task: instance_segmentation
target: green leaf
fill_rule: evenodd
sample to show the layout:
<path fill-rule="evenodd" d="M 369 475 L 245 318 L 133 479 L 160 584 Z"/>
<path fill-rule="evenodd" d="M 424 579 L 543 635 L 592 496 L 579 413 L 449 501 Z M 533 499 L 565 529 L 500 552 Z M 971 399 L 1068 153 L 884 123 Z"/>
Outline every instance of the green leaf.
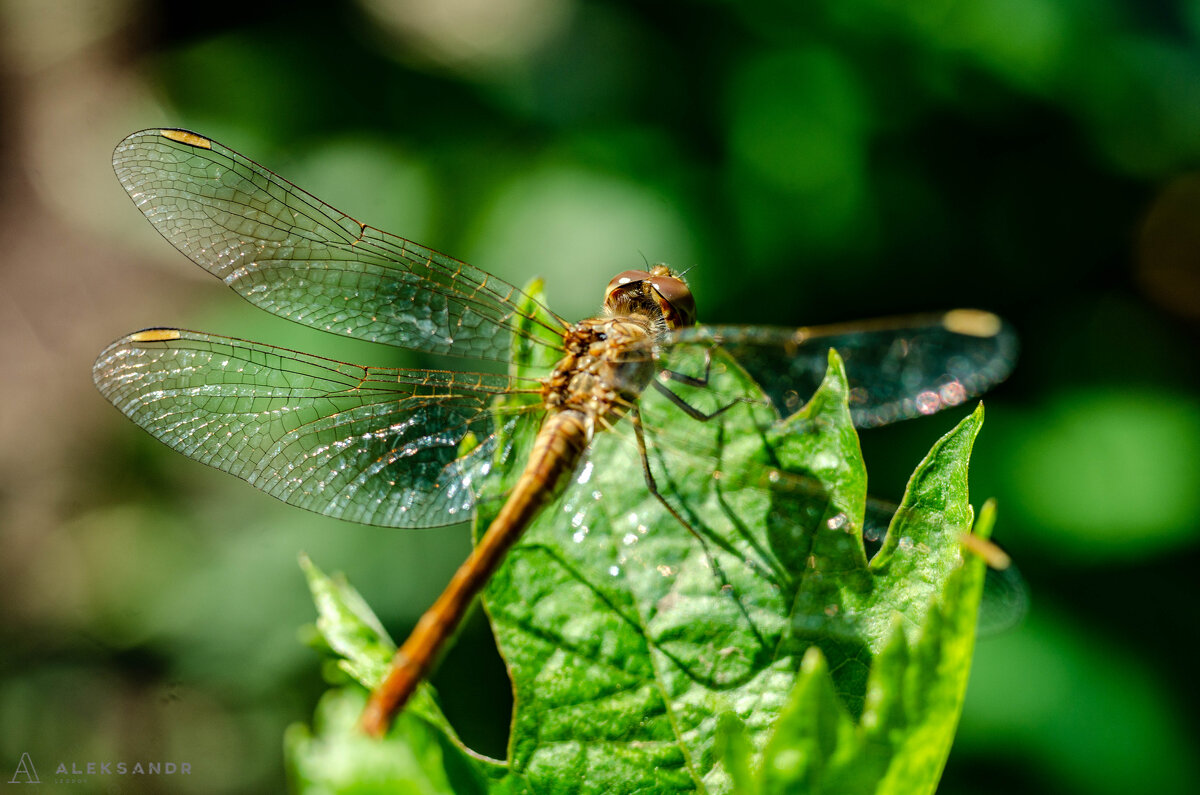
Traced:
<path fill-rule="evenodd" d="M 386 673 L 387 665 L 395 645 L 360 594 L 341 577 L 330 578 L 323 574 L 307 556 L 301 554 L 300 565 L 305 574 L 318 611 L 317 630 L 333 652 L 339 655 L 338 667 L 360 682 L 372 686 L 382 681 Z"/>
<path fill-rule="evenodd" d="M 688 524 L 678 522 L 647 489 L 628 419 L 598 436 L 577 477 L 531 526 L 488 586 L 483 600 L 514 683 L 515 705 L 508 757 L 503 764 L 481 759 L 462 749 L 424 688 L 384 743 L 425 742 L 405 752 L 437 768 L 451 760 L 488 792 L 932 792 L 946 760 L 964 693 L 983 574 L 982 561 L 963 562 L 960 535 L 972 528 L 965 467 L 982 419 L 982 407 L 939 441 L 918 468 L 878 555 L 868 562 L 862 540 L 867 477 L 847 405 L 848 388 L 840 358 L 831 351 L 826 379 L 807 406 L 788 419 L 772 421 L 758 388 L 732 359 L 714 353 L 708 389 L 680 385 L 676 392 L 703 412 L 714 394 L 740 396 L 740 404 L 709 423 L 694 421 L 658 392 L 647 390 L 640 402 L 658 489 Z M 323 613 L 318 627 L 357 681 L 373 685 L 391 644 L 347 586 L 313 586 Z M 537 427 L 535 422 L 513 428 L 477 508 L 476 534 L 487 527 L 519 474 Z M 290 744 L 294 770 L 310 771 L 320 762 L 311 739 Z M 699 351 L 680 351 L 667 364 L 674 371 L 703 372 Z M 517 372 L 542 373 L 548 362 L 528 360 L 532 347 L 517 350 Z M 432 742 L 413 726 L 436 737 L 441 761 L 422 751 Z M 352 722 L 335 725 L 353 734 Z"/>
<path fill-rule="evenodd" d="M 303 554 L 300 561 L 319 612 L 315 628 L 338 658 L 339 667 L 359 683 L 327 691 L 318 706 L 312 731 L 300 724 L 290 727 L 285 737 L 286 762 L 293 791 L 310 793 L 343 792 L 481 793 L 497 791 L 488 782 L 506 774 L 504 767 L 463 747 L 434 701 L 432 688 L 423 684 L 383 740 L 370 739 L 358 729 L 358 721 L 366 702 L 367 689 L 381 682 L 395 647 L 378 620 L 357 591 L 340 577 L 327 577 Z"/>
<path fill-rule="evenodd" d="M 413 720 L 400 721 L 386 742 L 378 742 L 357 731 L 357 720 L 366 702 L 365 691 L 358 688 L 340 688 L 326 693 L 317 708 L 313 732 L 298 724 L 290 727 L 285 737 L 289 776 L 294 790 L 305 792 L 370 792 L 455 793 L 446 770 L 443 747 L 432 730 Z"/>
<path fill-rule="evenodd" d="M 950 572 L 912 639 L 906 632 L 906 622 L 900 613 L 883 648 L 874 658 L 867 685 L 865 706 L 859 720 L 851 716 L 844 701 L 834 696 L 827 664 L 819 646 L 812 646 L 805 656 L 800 679 L 767 747 L 756 786 L 738 792 L 784 793 L 868 793 L 904 795 L 933 792 L 942 773 L 961 711 L 974 642 L 974 629 L 984 575 L 983 560 L 974 557 Z M 988 503 L 975 530 L 984 539 L 989 535 L 995 515 L 993 503 Z"/>

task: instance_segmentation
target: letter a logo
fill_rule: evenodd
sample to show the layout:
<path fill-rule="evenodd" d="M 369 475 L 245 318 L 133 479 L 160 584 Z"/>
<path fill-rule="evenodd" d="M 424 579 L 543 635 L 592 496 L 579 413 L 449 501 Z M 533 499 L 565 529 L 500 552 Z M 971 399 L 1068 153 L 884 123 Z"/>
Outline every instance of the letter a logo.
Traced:
<path fill-rule="evenodd" d="M 41 783 L 28 752 L 22 753 L 22 755 L 12 778 L 8 783 L 21 783 L 36 784 Z"/>

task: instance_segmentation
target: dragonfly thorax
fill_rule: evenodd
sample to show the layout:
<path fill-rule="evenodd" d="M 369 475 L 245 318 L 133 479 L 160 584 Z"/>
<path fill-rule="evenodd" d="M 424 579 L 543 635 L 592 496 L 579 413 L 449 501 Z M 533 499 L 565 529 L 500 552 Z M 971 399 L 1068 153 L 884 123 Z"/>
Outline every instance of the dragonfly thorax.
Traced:
<path fill-rule="evenodd" d="M 630 407 L 653 377 L 654 369 L 650 343 L 656 333 L 654 319 L 641 313 L 626 316 L 593 318 L 576 324 L 564 335 L 563 346 L 566 353 L 543 384 L 543 400 L 550 411 L 575 410 L 587 415 L 592 421 L 602 418 L 617 419 Z"/>

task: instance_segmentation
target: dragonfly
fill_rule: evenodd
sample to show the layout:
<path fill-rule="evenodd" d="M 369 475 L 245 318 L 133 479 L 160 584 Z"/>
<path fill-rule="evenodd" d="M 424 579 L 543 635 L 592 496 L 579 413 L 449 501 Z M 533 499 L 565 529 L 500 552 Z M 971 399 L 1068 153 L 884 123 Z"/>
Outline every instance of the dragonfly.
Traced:
<path fill-rule="evenodd" d="M 641 459 L 641 479 L 670 516 L 704 543 L 696 520 L 659 490 L 648 450 L 689 452 L 688 423 L 713 423 L 744 409 L 761 428 L 795 411 L 820 383 L 831 347 L 847 362 L 852 419 L 860 428 L 881 425 L 961 404 L 1006 377 L 1015 360 L 1015 335 L 991 312 L 967 310 L 804 328 L 697 325 L 695 300 L 683 277 L 663 264 L 621 272 L 608 283 L 600 316 L 573 323 L 561 318 L 528 293 L 481 269 L 358 221 L 224 145 L 186 129 L 151 129 L 131 134 L 116 147 L 112 163 L 120 182 L 141 212 L 169 243 L 254 305 L 295 322 L 344 336 L 428 353 L 507 363 L 508 373 L 362 366 L 264 344 L 175 328 L 149 328 L 127 335 L 108 346 L 94 363 L 94 381 L 103 395 L 134 422 L 180 453 L 236 476 L 284 502 L 338 519 L 388 527 L 435 527 L 468 519 L 496 459 L 513 454 L 512 439 L 523 422 L 537 430 L 521 475 L 465 563 L 397 651 L 383 684 L 373 692 L 361 721 L 367 733 L 382 735 L 434 664 L 473 600 L 531 521 L 551 503 L 569 498 L 570 483 L 599 433 L 622 429 Z M 760 395 L 723 394 L 714 372 L 733 361 L 762 385 Z M 641 400 L 647 392 L 664 396 L 676 418 L 653 427 L 642 418 Z M 514 348 L 548 364 L 540 373 L 510 366 Z M 812 489 L 811 484 L 770 471 L 770 488 Z M 713 398 L 702 409 L 691 396 L 699 392 Z"/>

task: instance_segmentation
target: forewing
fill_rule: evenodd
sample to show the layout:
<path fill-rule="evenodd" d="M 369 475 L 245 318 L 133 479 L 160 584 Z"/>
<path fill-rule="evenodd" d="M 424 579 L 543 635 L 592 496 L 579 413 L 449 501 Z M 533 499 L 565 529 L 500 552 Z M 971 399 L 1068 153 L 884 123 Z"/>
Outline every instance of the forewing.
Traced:
<path fill-rule="evenodd" d="M 659 357 L 663 369 L 673 369 L 672 362 L 683 358 L 695 361 L 690 351 L 700 348 L 723 349 L 755 379 L 782 415 L 790 415 L 804 405 L 824 377 L 830 347 L 836 349 L 845 362 L 850 388 L 850 407 L 855 426 L 876 426 L 935 412 L 975 397 L 1005 378 L 1015 364 L 1017 348 L 1015 334 L 996 315 L 976 310 L 956 310 L 942 314 L 909 316 L 827 326 L 792 329 L 767 327 L 705 326 L 674 331 L 661 342 Z"/>
<path fill-rule="evenodd" d="M 436 526 L 466 520 L 474 503 L 474 487 L 492 464 L 496 442 L 493 400 L 497 395 L 533 386 L 505 376 L 475 373 L 363 367 L 271 346 L 189 331 L 153 328 L 127 336 L 110 345 L 97 360 L 92 374 L 99 389 L 119 410 L 170 447 L 194 459 L 237 476 L 278 499 L 321 514 L 367 524 L 398 527 Z M 500 416 L 501 424 L 517 422 L 525 414 L 514 412 Z M 460 457 L 466 435 L 472 433 L 477 445 Z"/>
<path fill-rule="evenodd" d="M 507 361 L 512 334 L 528 338 L 534 345 L 548 345 L 544 337 L 531 333 L 518 308 L 533 301 L 520 290 L 483 271 L 412 242 L 358 222 L 254 162 L 210 139 L 183 130 L 147 130 L 129 135 L 114 151 L 113 162 L 118 178 L 139 209 L 171 244 L 258 307 L 302 324 L 351 337 L 431 352 Z"/>

